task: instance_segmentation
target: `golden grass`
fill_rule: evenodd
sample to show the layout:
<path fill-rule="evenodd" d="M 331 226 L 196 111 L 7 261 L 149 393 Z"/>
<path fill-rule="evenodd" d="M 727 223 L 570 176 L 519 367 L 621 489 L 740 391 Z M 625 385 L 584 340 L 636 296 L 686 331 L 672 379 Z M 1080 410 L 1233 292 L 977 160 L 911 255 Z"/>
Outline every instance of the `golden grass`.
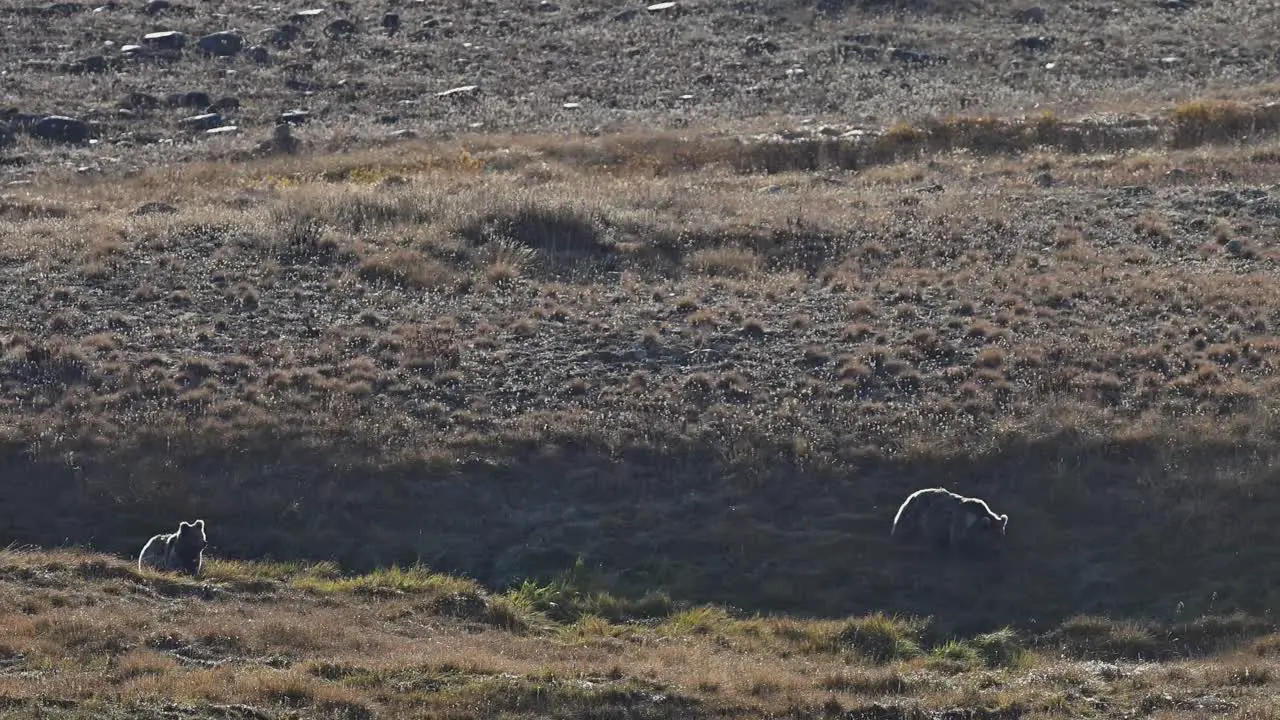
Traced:
<path fill-rule="evenodd" d="M 268 711 L 342 712 L 359 714 L 494 712 L 529 718 L 545 712 L 592 713 L 627 710 L 657 717 L 748 716 L 780 712 L 799 717 L 820 717 L 826 707 L 856 708 L 874 703 L 929 709 L 984 707 L 1031 713 L 1081 710 L 1083 700 L 1068 689 L 1083 686 L 1115 712 L 1139 711 L 1156 696 L 1176 705 L 1230 697 L 1231 706 L 1273 713 L 1276 675 L 1267 655 L 1278 640 L 1260 625 L 1237 637 L 1238 621 L 1206 618 L 1193 627 L 1211 628 L 1221 645 L 1216 654 L 1161 664 L 1061 659 L 1059 646 L 1046 638 L 1034 644 L 1007 632 L 969 638 L 937 638 L 929 648 L 913 646 L 927 623 L 878 615 L 834 621 L 734 616 L 713 605 L 676 612 L 659 624 L 608 621 L 596 615 L 518 635 L 494 628 L 477 630 L 448 617 L 402 607 L 397 600 L 350 592 L 319 596 L 309 589 L 272 592 L 239 589 L 244 578 L 308 577 L 305 569 L 247 563 L 224 564 L 201 584 L 221 590 L 217 600 L 168 598 L 114 590 L 117 581 L 140 590 L 157 585 L 118 560 L 79 552 L 0 552 L 0 597 L 6 634 L 0 650 L 0 692 L 16 704 L 28 699 L 80 707 L 146 707 L 177 700 L 203 709 L 218 704 L 244 704 Z M 30 592 L 26 571 L 38 570 L 78 604 L 15 611 L 10 602 Z M 1132 643 L 1127 626 L 1092 619 L 1089 633 L 1113 643 Z M 117 568 L 119 577 L 85 576 L 84 568 Z M 413 573 L 387 571 L 404 585 Z M 1079 636 L 1083 620 L 1060 631 Z M 884 652 L 898 643 L 915 649 Z"/>

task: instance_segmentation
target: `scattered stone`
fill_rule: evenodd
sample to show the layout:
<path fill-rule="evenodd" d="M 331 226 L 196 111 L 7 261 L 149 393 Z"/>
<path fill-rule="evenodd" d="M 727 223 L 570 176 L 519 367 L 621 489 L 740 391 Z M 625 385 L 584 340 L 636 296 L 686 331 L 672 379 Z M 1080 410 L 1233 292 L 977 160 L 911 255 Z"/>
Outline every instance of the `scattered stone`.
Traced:
<path fill-rule="evenodd" d="M 144 13 L 152 15 L 157 14 L 171 8 L 171 4 L 169 0 L 149 0 L 144 7 Z"/>
<path fill-rule="evenodd" d="M 1047 188 L 1051 187 L 1056 183 L 1051 173 L 1047 171 L 1045 171 L 1035 175 L 1034 182 L 1038 187 Z"/>
<path fill-rule="evenodd" d="M 541 0 L 537 6 L 537 10 L 540 12 L 554 13 L 560 11 L 560 6 L 557 4 L 548 0 Z"/>
<path fill-rule="evenodd" d="M 132 57 L 144 50 L 143 47 L 135 44 L 122 45 L 120 49 L 121 54 L 127 57 Z"/>
<path fill-rule="evenodd" d="M 102 73 L 108 70 L 108 62 L 104 55 L 93 55 L 76 61 L 66 66 L 66 71 L 70 73 L 77 74 Z"/>
<path fill-rule="evenodd" d="M 386 32 L 388 36 L 394 35 L 401 28 L 401 20 L 399 14 L 388 12 L 383 15 L 381 22 L 381 26 Z"/>
<path fill-rule="evenodd" d="M 335 20 L 329 23 L 325 28 L 325 34 L 332 38 L 345 38 L 353 36 L 358 33 L 358 28 L 353 21 L 344 18 Z"/>
<path fill-rule="evenodd" d="M 301 37 L 302 29 L 296 25 L 292 24 L 285 24 L 278 27 L 267 30 L 264 35 L 266 39 L 265 41 L 279 48 L 286 48 Z"/>
<path fill-rule="evenodd" d="M 395 115 L 382 115 L 377 118 L 377 122 L 380 124 L 385 124 L 389 125 L 398 123 L 400 118 Z"/>
<path fill-rule="evenodd" d="M 459 97 L 465 97 L 474 94 L 478 87 L 477 85 L 467 85 L 453 88 L 436 93 L 437 97 L 445 98 L 458 96 Z"/>
<path fill-rule="evenodd" d="M 292 14 L 289 19 L 289 23 L 297 23 L 306 22 L 313 18 L 320 16 L 324 13 L 324 9 L 320 8 L 313 8 L 315 9 L 310 9 L 298 11 Z"/>
<path fill-rule="evenodd" d="M 1014 11 L 1013 16 L 1014 21 L 1025 24 L 1044 24 L 1047 20 L 1047 13 L 1044 8 L 1037 6 L 1033 6 Z"/>
<path fill-rule="evenodd" d="M 1193 0 L 1157 0 L 1155 4 L 1161 9 L 1172 11 L 1183 11 L 1190 10 L 1194 5 Z"/>
<path fill-rule="evenodd" d="M 205 54 L 217 57 L 231 57 L 240 52 L 244 44 L 243 36 L 239 33 L 234 31 L 220 31 L 203 36 L 197 41 L 197 45 Z"/>
<path fill-rule="evenodd" d="M 1051 49 L 1054 43 L 1054 39 L 1046 36 L 1027 36 L 1016 39 L 1015 46 L 1024 50 L 1035 52 Z"/>
<path fill-rule="evenodd" d="M 406 128 L 392 132 L 391 137 L 398 139 L 414 139 L 418 137 L 417 133 L 411 129 Z"/>
<path fill-rule="evenodd" d="M 245 49 L 245 56 L 255 63 L 261 65 L 265 65 L 270 63 L 271 59 L 270 52 L 264 47 L 259 45 L 255 45 Z"/>
<path fill-rule="evenodd" d="M 238 132 L 238 127 L 233 125 L 232 125 L 209 129 L 210 130 L 205 131 L 207 135 L 212 136 L 232 135 Z"/>
<path fill-rule="evenodd" d="M 57 2 L 45 6 L 43 10 L 45 15 L 53 15 L 66 17 L 82 11 L 83 7 L 79 3 L 65 2 Z"/>
<path fill-rule="evenodd" d="M 238 98 L 234 96 L 225 96 L 211 103 L 207 108 L 209 112 L 220 113 L 238 110 L 240 106 Z"/>
<path fill-rule="evenodd" d="M 191 91 L 184 93 L 174 93 L 167 96 L 166 100 L 166 104 L 171 107 L 198 108 L 202 109 L 206 108 L 212 104 L 212 100 L 207 93 L 196 91 Z"/>
<path fill-rule="evenodd" d="M 928 66 L 946 64 L 949 60 L 944 56 L 921 52 L 908 50 L 901 48 L 892 48 L 890 55 L 891 59 L 900 62 L 913 65 Z"/>
<path fill-rule="evenodd" d="M 204 131 L 215 128 L 222 125 L 223 119 L 218 113 L 205 113 L 198 115 L 192 116 L 182 119 L 179 124 L 185 129 L 197 131 Z"/>
<path fill-rule="evenodd" d="M 146 46 L 159 49 L 178 50 L 183 48 L 186 43 L 186 34 L 176 31 L 164 31 L 146 34 L 142 40 Z"/>
<path fill-rule="evenodd" d="M 845 41 L 839 47 L 840 56 L 844 59 L 855 58 L 870 61 L 878 61 L 882 54 L 882 48 L 866 45 L 856 42 Z"/>
<path fill-rule="evenodd" d="M 769 39 L 753 35 L 747 37 L 744 43 L 744 52 L 749 56 L 756 56 L 767 53 L 772 54 L 778 52 L 780 48 L 777 43 Z"/>
<path fill-rule="evenodd" d="M 677 2 L 662 2 L 647 6 L 646 10 L 651 13 L 663 13 L 677 11 L 679 6 Z"/>
<path fill-rule="evenodd" d="M 85 143 L 90 137 L 90 126 L 85 121 L 65 116 L 51 115 L 38 120 L 30 129 L 32 135 L 44 140 L 76 144 Z"/>
<path fill-rule="evenodd" d="M 581 103 L 577 102 L 566 102 L 561 106 L 565 109 L 581 109 Z"/>
<path fill-rule="evenodd" d="M 257 151 L 265 153 L 282 153 L 291 154 L 297 151 L 299 144 L 296 138 L 292 136 L 289 123 L 277 123 L 273 132 L 273 136 L 270 140 L 260 143 L 257 147 Z"/>
<path fill-rule="evenodd" d="M 634 9 L 628 9 L 618 12 L 613 17 L 614 22 L 629 22 L 639 15 L 638 11 Z"/>
<path fill-rule="evenodd" d="M 132 212 L 132 216 L 141 216 L 157 214 L 167 215 L 176 213 L 178 209 L 174 206 L 163 202 L 153 201 L 142 204 Z"/>
<path fill-rule="evenodd" d="M 292 110 L 279 115 L 276 121 L 278 125 L 292 126 L 304 124 L 310 120 L 311 116 L 310 112 L 302 110 Z"/>
<path fill-rule="evenodd" d="M 145 93 L 137 92 L 132 92 L 119 103 L 118 107 L 122 109 L 131 110 L 150 110 L 160 107 L 160 100 L 156 96 Z"/>

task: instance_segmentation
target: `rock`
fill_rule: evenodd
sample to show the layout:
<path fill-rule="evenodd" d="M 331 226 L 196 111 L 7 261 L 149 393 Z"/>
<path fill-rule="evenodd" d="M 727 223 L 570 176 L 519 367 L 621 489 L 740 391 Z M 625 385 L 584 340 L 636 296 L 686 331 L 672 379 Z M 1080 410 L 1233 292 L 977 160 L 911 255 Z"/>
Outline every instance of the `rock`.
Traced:
<path fill-rule="evenodd" d="M 213 136 L 226 136 L 234 134 L 238 132 L 238 126 L 230 125 L 210 129 L 205 131 L 206 135 Z"/>
<path fill-rule="evenodd" d="M 1172 11 L 1183 11 L 1190 10 L 1194 5 L 1193 0 L 1156 0 L 1155 5 L 1161 9 Z"/>
<path fill-rule="evenodd" d="M 678 11 L 678 3 L 674 2 L 660 2 L 646 7 L 646 10 L 651 13 L 665 13 Z"/>
<path fill-rule="evenodd" d="M 102 73 L 108 70 L 108 61 L 103 55 L 93 55 L 76 61 L 67 65 L 64 71 L 75 74 Z"/>
<path fill-rule="evenodd" d="M 537 6 L 537 10 L 541 12 L 552 13 L 557 12 L 561 9 L 559 5 L 549 0 L 541 0 Z"/>
<path fill-rule="evenodd" d="M 1037 174 L 1034 178 L 1033 182 L 1039 187 L 1046 188 L 1051 187 L 1056 183 L 1051 173 L 1047 171 L 1044 171 Z"/>
<path fill-rule="evenodd" d="M 44 6 L 43 13 L 47 15 L 66 17 L 80 12 L 84 9 L 80 4 L 71 2 L 57 2 Z"/>
<path fill-rule="evenodd" d="M 454 97 L 463 97 L 473 95 L 478 88 L 478 85 L 467 85 L 453 88 L 436 93 L 437 97 L 445 98 Z"/>
<path fill-rule="evenodd" d="M 842 59 L 847 59 L 854 58 L 871 61 L 876 61 L 882 56 L 882 48 L 865 45 L 859 43 L 846 41 L 841 43 L 839 50 Z"/>
<path fill-rule="evenodd" d="M 160 100 L 155 96 L 146 93 L 134 92 L 128 95 L 119 103 L 118 107 L 122 109 L 133 110 L 150 110 L 160 107 Z"/>
<path fill-rule="evenodd" d="M 143 11 L 147 14 L 153 15 L 164 11 L 170 9 L 171 5 L 170 0 L 149 0 L 144 6 Z"/>
<path fill-rule="evenodd" d="M 299 146 L 297 139 L 292 136 L 290 125 L 286 123 L 276 123 L 271 140 L 259 144 L 257 149 L 261 152 L 276 153 L 276 152 L 290 154 L 296 152 Z"/>
<path fill-rule="evenodd" d="M 269 51 L 264 47 L 259 45 L 255 45 L 245 49 L 245 56 L 255 63 L 261 65 L 266 65 L 271 63 L 271 57 Z"/>
<path fill-rule="evenodd" d="M 326 25 L 325 30 L 326 35 L 332 38 L 345 38 L 353 36 L 358 32 L 357 26 L 350 20 L 344 18 L 335 20 Z"/>
<path fill-rule="evenodd" d="M 1047 50 L 1053 47 L 1054 39 L 1046 36 L 1025 36 L 1015 40 L 1015 47 L 1032 52 Z"/>
<path fill-rule="evenodd" d="M 171 107 L 199 108 L 202 109 L 206 108 L 212 104 L 212 100 L 207 93 L 196 91 L 192 91 L 184 93 L 173 93 L 166 97 L 166 104 Z"/>
<path fill-rule="evenodd" d="M 182 119 L 179 124 L 185 129 L 199 131 L 204 131 L 215 128 L 222 125 L 223 119 L 218 113 L 205 113 L 203 114 L 187 117 Z"/>
<path fill-rule="evenodd" d="M 44 140 L 76 144 L 85 143 L 90 137 L 90 126 L 82 120 L 64 116 L 53 115 L 44 117 L 31 126 L 30 131 L 33 136 Z"/>
<path fill-rule="evenodd" d="M 300 23 L 308 21 L 323 14 L 325 9 L 319 8 L 313 8 L 315 9 L 310 9 L 298 11 L 292 14 L 289 19 L 289 23 Z"/>
<path fill-rule="evenodd" d="M 265 42 L 280 48 L 287 48 L 294 42 L 301 37 L 302 29 L 296 25 L 290 24 L 285 24 L 276 28 L 268 29 L 264 34 Z"/>
<path fill-rule="evenodd" d="M 749 56 L 756 56 L 767 53 L 772 54 L 778 52 L 780 48 L 777 43 L 769 39 L 753 35 L 746 38 L 743 48 L 745 53 Z"/>
<path fill-rule="evenodd" d="M 304 124 L 310 120 L 311 116 L 309 112 L 301 110 L 294 110 L 280 114 L 277 118 L 277 125 L 291 126 Z"/>
<path fill-rule="evenodd" d="M 144 46 L 160 49 L 178 50 L 184 47 L 186 43 L 186 34 L 176 31 L 163 31 L 146 34 L 143 38 Z"/>
<path fill-rule="evenodd" d="M 901 48 L 892 48 L 890 54 L 891 59 L 907 64 L 926 66 L 946 64 L 949 60 L 944 56 L 936 55 L 928 53 L 908 50 Z"/>
<path fill-rule="evenodd" d="M 380 124 L 388 124 L 386 125 L 397 124 L 399 121 L 399 117 L 395 115 L 382 115 L 377 118 L 377 122 Z"/>
<path fill-rule="evenodd" d="M 614 22 L 629 22 L 639 15 L 638 11 L 634 9 L 628 9 L 618 12 L 613 17 Z"/>
<path fill-rule="evenodd" d="M 154 201 L 143 204 L 137 207 L 132 213 L 133 216 L 141 216 L 157 214 L 161 214 L 165 215 L 177 213 L 177 208 L 167 203 Z"/>
<path fill-rule="evenodd" d="M 1015 10 L 1013 16 L 1013 21 L 1025 24 L 1044 24 L 1047 20 L 1047 13 L 1042 7 L 1036 6 Z"/>
<path fill-rule="evenodd" d="M 203 36 L 197 41 L 197 45 L 205 54 L 217 57 L 231 57 L 240 52 L 244 44 L 242 35 L 234 31 L 220 31 Z"/>
<path fill-rule="evenodd" d="M 233 96 L 225 96 L 211 103 L 207 108 L 208 112 L 219 113 L 238 110 L 240 106 L 238 98 Z"/>
<path fill-rule="evenodd" d="M 399 14 L 389 12 L 383 15 L 381 25 L 388 35 L 394 35 L 400 29 L 401 21 Z"/>

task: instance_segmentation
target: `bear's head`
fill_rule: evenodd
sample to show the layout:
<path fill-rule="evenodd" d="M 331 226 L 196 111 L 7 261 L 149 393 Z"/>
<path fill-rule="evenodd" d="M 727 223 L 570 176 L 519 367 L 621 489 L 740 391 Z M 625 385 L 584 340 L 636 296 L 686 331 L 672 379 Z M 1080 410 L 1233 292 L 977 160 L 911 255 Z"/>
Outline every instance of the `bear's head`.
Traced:
<path fill-rule="evenodd" d="M 204 520 L 198 519 L 193 523 L 189 523 L 185 521 L 180 522 L 178 537 L 178 544 L 182 547 L 192 552 L 202 551 L 207 545 L 207 540 L 204 529 Z"/>

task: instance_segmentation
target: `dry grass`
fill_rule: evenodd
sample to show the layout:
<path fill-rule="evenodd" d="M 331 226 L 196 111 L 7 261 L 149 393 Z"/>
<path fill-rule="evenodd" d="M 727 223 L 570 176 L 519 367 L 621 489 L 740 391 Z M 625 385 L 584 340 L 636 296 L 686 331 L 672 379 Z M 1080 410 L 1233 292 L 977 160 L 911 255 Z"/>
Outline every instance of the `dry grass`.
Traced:
<path fill-rule="evenodd" d="M 1000 714 L 1056 714 L 1104 704 L 1110 717 L 1148 711 L 1152 702 L 1171 708 L 1273 712 L 1276 677 L 1267 657 L 1280 638 L 1270 625 L 1227 617 L 1206 617 L 1178 628 L 1148 627 L 1145 636 L 1195 634 L 1212 643 L 1213 652 L 1158 665 L 1126 652 L 1117 660 L 1078 645 L 1071 638 L 1088 637 L 1109 647 L 1134 647 L 1132 626 L 1082 618 L 1043 638 L 1023 637 L 1008 631 L 968 638 L 929 636 L 929 622 L 875 616 L 817 621 L 731 614 L 717 607 L 674 608 L 657 624 L 584 615 L 572 622 L 558 622 L 527 606 L 528 590 L 497 597 L 463 580 L 415 570 L 345 576 L 336 567 L 216 562 L 201 582 L 145 574 L 116 559 L 77 551 L 44 552 L 0 551 L 0 617 L 7 631 L 0 652 L 0 688 L 11 711 L 71 717 L 97 712 L 99 717 L 131 716 L 178 702 L 191 717 L 214 717 L 230 704 L 265 713 L 294 712 L 310 717 L 438 716 L 587 717 L 618 713 L 642 717 L 818 717 L 880 705 L 892 712 L 915 714 L 975 706 Z M 437 600 L 467 592 L 480 607 L 512 602 L 525 622 L 518 628 L 497 627 L 452 613 Z M 329 582 L 318 595 L 314 580 Z"/>
<path fill-rule="evenodd" d="M 411 3 L 398 35 L 374 30 L 383 8 L 352 0 L 361 33 L 341 42 L 312 23 L 268 64 L 183 57 L 83 74 L 73 61 L 103 47 L 101 15 L 70 8 L 0 9 L 0 22 L 25 39 L 0 53 L 9 67 L 0 101 L 26 112 L 71 111 L 96 121 L 97 145 L 48 145 L 1 126 L 0 221 L 0 468 L 6 483 L 0 526 L 14 543 L 87 545 L 124 558 L 182 518 L 204 517 L 211 541 L 204 579 L 193 583 L 78 550 L 0 553 L 0 697 L 19 716 L 292 713 L 302 716 L 936 717 L 949 708 L 1001 717 L 1275 717 L 1275 522 L 1279 343 L 1275 87 L 1250 84 L 1274 64 L 1275 19 L 1238 0 L 1175 8 L 1123 0 L 1103 24 L 1093 7 L 1052 7 L 1046 24 L 997 3 L 919 3 L 896 15 L 878 3 L 680 5 L 680 14 Z M 982 496 L 1012 519 L 1002 552 L 984 562 L 950 562 L 888 541 L 893 512 L 907 493 L 929 484 Z M 238 137 L 192 138 L 176 124 L 190 107 L 117 112 L 120 93 L 200 90 L 239 97 Z M 196 34 L 226 21 L 203 7 L 153 17 L 123 6 L 107 11 L 121 42 L 161 22 Z M 306 101 L 313 112 L 293 153 L 255 151 L 277 113 Z M 273 9 L 224 9 L 253 34 L 281 24 Z M 424 96 L 421 78 L 463 85 L 483 76 L 474 98 Z M 387 141 L 389 114 L 432 139 Z"/>
<path fill-rule="evenodd" d="M 126 553 L 174 517 L 207 517 L 216 556 L 338 561 L 359 568 L 425 562 L 500 587 L 553 576 L 581 553 L 600 569 L 599 586 L 633 598 L 658 590 L 677 598 L 830 614 L 897 608 L 987 630 L 1019 617 L 1140 609 L 1161 616 L 1218 592 L 1218 610 L 1263 611 L 1273 599 L 1254 568 L 1269 532 L 1255 511 L 1268 489 L 1274 431 L 1272 237 L 1279 221 L 1263 186 L 1271 145 L 1111 156 L 1044 154 L 1015 159 L 944 154 L 895 172 L 757 176 L 712 167 L 675 173 L 601 171 L 587 155 L 549 155 L 541 138 L 509 138 L 514 151 L 448 142 L 404 150 L 157 169 L 120 182 L 35 185 L 12 191 L 24 205 L 61 209 L 4 221 L 9 330 L 1 338 L 14 538 L 41 543 L 90 540 Z M 1014 518 L 1003 573 L 1035 572 L 1041 583 L 975 603 L 964 573 L 888 547 L 884 532 L 901 497 L 923 482 L 979 493 Z M 174 213 L 133 213 L 162 187 Z M 380 167 L 402 180 L 374 189 L 366 177 Z M 75 534 L 48 523 L 50 506 L 75 522 Z M 1057 180 L 1047 188 L 1024 181 L 1048 166 Z M 478 172 L 500 156 L 506 169 Z"/>

